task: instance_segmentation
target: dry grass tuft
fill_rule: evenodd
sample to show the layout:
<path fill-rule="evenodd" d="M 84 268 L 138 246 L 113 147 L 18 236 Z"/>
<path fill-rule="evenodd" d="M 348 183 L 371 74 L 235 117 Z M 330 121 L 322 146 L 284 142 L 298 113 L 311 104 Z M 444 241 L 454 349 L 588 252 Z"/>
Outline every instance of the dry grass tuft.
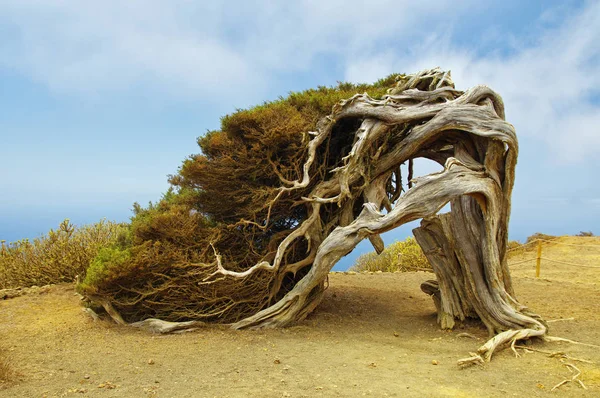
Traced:
<path fill-rule="evenodd" d="M 103 220 L 95 224 L 81 227 L 74 227 L 67 219 L 62 222 L 57 230 L 50 230 L 48 234 L 32 241 L 26 239 L 7 244 L 2 240 L 0 248 L 0 289 L 46 285 L 74 280 L 77 275 L 84 277 L 85 272 L 92 259 L 96 256 L 100 248 L 113 244 L 121 235 L 128 233 L 125 225 Z"/>
<path fill-rule="evenodd" d="M 532 242 L 540 240 L 545 241 L 550 241 L 558 238 L 557 236 L 545 234 L 543 233 L 537 232 L 532 235 L 528 237 L 527 238 L 525 244 L 528 244 Z"/>
<path fill-rule="evenodd" d="M 356 271 L 370 271 L 368 272 L 380 271 L 387 272 L 423 270 L 423 269 L 432 270 L 430 265 L 414 237 L 409 237 L 403 241 L 397 241 L 386 247 L 382 253 L 378 255 L 374 252 L 367 253 L 360 256 L 351 270 Z"/>
<path fill-rule="evenodd" d="M 7 359 L 5 350 L 0 349 L 0 389 L 5 385 L 14 380 L 15 374 Z"/>

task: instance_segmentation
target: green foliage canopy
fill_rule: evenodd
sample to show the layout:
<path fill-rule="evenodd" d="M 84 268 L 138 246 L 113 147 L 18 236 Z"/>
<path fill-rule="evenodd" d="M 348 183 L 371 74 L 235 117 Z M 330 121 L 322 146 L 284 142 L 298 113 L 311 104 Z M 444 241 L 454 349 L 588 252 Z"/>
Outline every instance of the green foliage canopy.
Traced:
<path fill-rule="evenodd" d="M 210 283 L 205 282 L 215 270 L 217 252 L 229 271 L 243 271 L 262 261 L 273 261 L 278 246 L 307 216 L 307 208 L 301 205 L 301 198 L 314 188 L 315 180 L 304 188 L 280 194 L 281 181 L 294 181 L 302 175 L 310 132 L 340 101 L 365 92 L 374 98 L 380 98 L 405 75 L 392 75 L 371 85 L 340 83 L 335 87 L 321 87 L 300 92 L 222 117 L 220 130 L 211 131 L 197 139 L 201 152 L 186 159 L 177 173 L 168 179 L 172 187 L 160 201 L 145 208 L 135 203 L 128 240 L 101 251 L 93 261 L 80 291 L 89 298 L 110 302 L 128 323 L 152 317 L 173 321 L 203 319 L 219 322 L 233 322 L 254 313 L 279 299 L 295 285 L 310 268 L 310 263 L 277 278 L 265 271 L 257 271 L 249 278 L 236 279 L 225 277 Z M 354 138 L 343 134 L 331 134 L 330 141 L 318 149 L 313 167 L 323 180 L 338 165 L 351 147 Z M 298 238 L 285 253 L 284 263 L 295 263 L 306 257 L 309 242 Z M 349 120 L 355 124 L 361 121 Z"/>

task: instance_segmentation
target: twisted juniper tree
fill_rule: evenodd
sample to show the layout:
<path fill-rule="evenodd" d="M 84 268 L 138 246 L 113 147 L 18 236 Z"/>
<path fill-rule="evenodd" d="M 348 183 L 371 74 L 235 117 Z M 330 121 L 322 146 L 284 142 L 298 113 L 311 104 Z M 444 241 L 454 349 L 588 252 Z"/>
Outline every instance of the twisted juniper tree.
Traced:
<path fill-rule="evenodd" d="M 422 219 L 421 226 L 413 231 L 438 279 L 424 283 L 422 289 L 433 296 L 441 327 L 448 328 L 467 317 L 479 318 L 494 337 L 465 362 L 489 359 L 496 346 L 547 333 L 545 324 L 516 300 L 506 260 L 507 231 L 518 146 L 513 126 L 505 121 L 503 102 L 499 95 L 484 85 L 464 91 L 456 90 L 449 73 L 435 68 L 412 75 L 393 75 L 372 85 L 346 85 L 303 92 L 222 118 L 222 128 L 198 139 L 202 154 L 190 157 L 170 180 L 174 188 L 159 202 L 146 208 L 136 206 L 130 232 L 117 246 L 101 251 L 90 267 L 80 290 L 93 303 L 101 304 L 116 321 L 161 331 L 193 327 L 204 321 L 227 323 L 234 328 L 282 327 L 305 318 L 321 302 L 328 273 L 337 262 L 366 237 L 379 252 L 384 249 L 380 234 L 413 220 Z M 413 160 L 426 158 L 443 165 L 443 171 L 418 178 L 412 178 Z M 408 184 L 403 184 L 401 165 L 408 165 Z M 449 202 L 451 212 L 437 214 Z"/>

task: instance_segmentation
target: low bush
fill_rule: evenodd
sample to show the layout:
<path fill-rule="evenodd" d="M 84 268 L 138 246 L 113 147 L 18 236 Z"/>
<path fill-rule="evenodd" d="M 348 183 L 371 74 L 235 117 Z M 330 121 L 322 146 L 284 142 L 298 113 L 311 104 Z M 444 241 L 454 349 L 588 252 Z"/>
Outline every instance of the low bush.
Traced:
<path fill-rule="evenodd" d="M 351 270 L 359 272 L 362 271 L 380 271 L 387 272 L 406 271 L 421 270 L 425 269 L 432 270 L 430 265 L 414 237 L 409 237 L 403 241 L 397 241 L 386 247 L 382 253 L 378 255 L 374 252 L 367 253 L 360 256 Z"/>
<path fill-rule="evenodd" d="M 50 230 L 47 235 L 37 238 L 32 241 L 26 239 L 6 244 L 3 240 L 0 249 L 0 289 L 21 287 L 38 286 L 74 280 L 77 276 L 84 278 L 86 270 L 101 248 L 112 245 L 120 239 L 126 239 L 128 228 L 125 224 L 121 224 L 104 220 L 94 224 L 77 228 L 67 219 L 62 222 L 57 230 Z"/>
<path fill-rule="evenodd" d="M 510 251 L 516 250 L 521 248 L 523 246 L 519 241 L 513 240 L 509 240 L 507 246 L 507 250 Z"/>
<path fill-rule="evenodd" d="M 575 236 L 582 237 L 592 237 L 595 235 L 590 231 L 581 231 Z"/>
<path fill-rule="evenodd" d="M 522 244 L 518 241 L 514 240 L 509 240 L 507 246 L 507 254 L 509 258 L 513 256 L 520 255 L 522 255 L 527 249 L 531 247 L 536 247 L 533 245 L 529 246 L 529 247 Z"/>
<path fill-rule="evenodd" d="M 528 237 L 525 243 L 526 244 L 539 240 L 553 240 L 558 238 L 557 236 L 549 235 L 537 232 L 532 235 Z"/>

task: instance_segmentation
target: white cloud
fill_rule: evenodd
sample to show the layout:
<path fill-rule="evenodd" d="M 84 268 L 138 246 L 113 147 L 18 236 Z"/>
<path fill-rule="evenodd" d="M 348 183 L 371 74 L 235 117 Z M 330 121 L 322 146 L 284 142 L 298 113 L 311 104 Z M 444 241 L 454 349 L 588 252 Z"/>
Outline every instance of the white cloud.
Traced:
<path fill-rule="evenodd" d="M 84 95 L 128 90 L 140 85 L 158 89 L 176 97 L 192 95 L 196 97 L 243 95 L 247 93 L 259 100 L 277 75 L 310 70 L 316 57 L 323 55 L 335 58 L 343 65 L 349 59 L 359 55 L 368 56 L 377 42 L 402 40 L 416 30 L 424 19 L 441 20 L 467 7 L 469 2 L 463 2 L 457 7 L 451 0 L 433 0 L 424 5 L 419 2 L 380 0 L 367 3 L 336 0 L 326 2 L 309 0 L 293 2 L 234 2 L 179 1 L 175 2 L 130 0 L 126 2 L 111 0 L 96 2 L 41 0 L 8 0 L 0 4 L 0 27 L 6 34 L 0 36 L 0 67 L 10 68 L 24 74 L 56 91 Z"/>
<path fill-rule="evenodd" d="M 311 85 L 323 84 L 318 75 L 324 70 L 314 70 L 317 59 L 333 62 L 327 67 L 345 70 L 345 80 L 371 81 L 393 72 L 411 72 L 436 66 L 452 70 L 454 79 L 461 88 L 483 83 L 490 85 L 504 97 L 509 121 L 515 124 L 520 135 L 534 137 L 552 148 L 554 158 L 569 162 L 588 157 L 600 151 L 599 106 L 588 101 L 590 95 L 598 94 L 600 47 L 600 2 L 588 2 L 577 14 L 569 16 L 564 8 L 549 9 L 539 18 L 539 25 L 553 27 L 529 32 L 533 36 L 521 37 L 493 27 L 480 33 L 479 44 L 499 43 L 510 50 L 478 52 L 475 48 L 453 42 L 453 29 L 465 18 L 474 18 L 483 5 L 474 1 L 437 0 L 426 2 L 381 0 L 367 2 L 306 0 L 293 2 L 226 2 L 137 0 L 92 2 L 47 0 L 6 0 L 0 4 L 0 67 L 13 69 L 59 93 L 108 96 L 141 88 L 176 98 L 191 98 L 209 101 L 227 101 L 230 105 L 239 106 L 263 100 L 275 85 L 299 72 L 311 72 L 315 81 Z M 290 87 L 279 87 L 278 92 L 288 91 Z"/>
<path fill-rule="evenodd" d="M 0 65 L 23 73 L 56 91 L 79 94 L 101 93 L 128 90 L 138 84 L 183 96 L 195 91 L 207 96 L 219 93 L 231 94 L 237 90 L 252 90 L 262 83 L 251 62 L 245 59 L 230 45 L 218 36 L 218 13 L 202 4 L 193 10 L 200 16 L 208 16 L 197 23 L 186 18 L 189 7 L 178 8 L 159 1 L 133 1 L 123 2 L 109 0 L 98 3 L 73 1 L 37 1 L 17 0 L 0 5 L 0 22 L 12 34 L 0 40 Z"/>
<path fill-rule="evenodd" d="M 590 97 L 600 93 L 599 63 L 600 59 L 600 2 L 589 2 L 579 13 L 562 19 L 557 27 L 545 30 L 540 37 L 522 39 L 526 44 L 519 44 L 507 33 L 508 41 L 516 43 L 509 55 L 492 54 L 483 56 L 452 43 L 447 36 L 432 34 L 428 43 L 419 43 L 404 56 L 390 57 L 389 51 L 383 51 L 385 69 L 389 72 L 403 70 L 414 71 L 435 66 L 452 70 L 453 79 L 461 89 L 478 84 L 487 84 L 503 96 L 507 112 L 507 119 L 516 126 L 519 135 L 533 137 L 551 148 L 553 157 L 563 162 L 578 162 L 600 153 L 600 105 L 590 101 Z M 372 70 L 381 73 L 377 66 L 371 66 L 361 61 L 348 64 L 346 71 L 347 77 L 352 80 L 372 79 Z M 544 20 L 560 21 L 555 12 L 548 11 L 543 15 Z"/>
<path fill-rule="evenodd" d="M 393 73 L 394 55 L 389 52 L 387 53 L 381 54 L 354 61 L 347 66 L 345 74 L 345 80 L 355 82 L 373 82 L 392 73 Z"/>

